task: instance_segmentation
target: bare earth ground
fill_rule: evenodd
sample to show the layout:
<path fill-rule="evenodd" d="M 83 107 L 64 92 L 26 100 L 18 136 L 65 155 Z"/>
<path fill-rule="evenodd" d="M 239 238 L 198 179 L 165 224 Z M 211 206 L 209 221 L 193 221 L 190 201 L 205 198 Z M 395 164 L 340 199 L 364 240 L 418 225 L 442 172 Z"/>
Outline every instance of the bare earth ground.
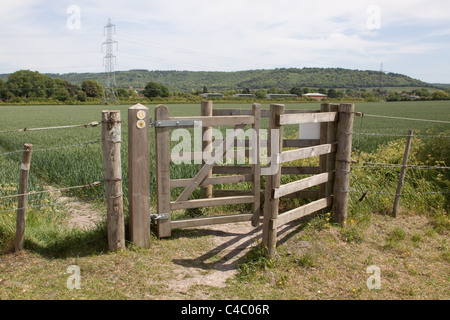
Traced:
<path fill-rule="evenodd" d="M 74 228 L 78 228 L 86 230 L 96 227 L 97 223 L 101 221 L 102 218 L 98 211 L 92 208 L 92 206 L 87 202 L 80 201 L 75 198 L 63 197 L 59 197 L 59 201 L 66 203 L 67 211 L 70 215 L 69 222 L 69 227 Z"/>
<path fill-rule="evenodd" d="M 256 228 L 252 227 L 249 222 L 236 223 L 216 225 L 194 228 L 197 230 L 209 230 L 208 235 L 211 237 L 213 249 L 208 251 L 203 255 L 188 263 L 175 259 L 173 272 L 171 277 L 166 282 L 169 290 L 175 294 L 167 299 L 182 299 L 192 286 L 199 285 L 222 288 L 226 286 L 226 281 L 234 276 L 236 272 L 236 266 L 253 247 L 256 244 L 261 241 L 262 233 L 262 225 Z M 67 203 L 66 210 L 70 215 L 69 222 L 69 226 L 73 228 L 87 229 L 94 228 L 102 218 L 98 211 L 92 208 L 88 202 L 84 202 L 68 197 L 58 197 L 59 201 Z M 279 229 L 279 236 L 287 235 L 294 229 L 292 224 L 287 224 Z M 305 241 L 305 248 L 309 248 L 309 244 Z M 297 251 L 303 250 L 299 247 Z"/>
<path fill-rule="evenodd" d="M 167 283 L 171 292 L 176 293 L 175 295 L 167 298 L 172 299 L 182 299 L 192 286 L 199 285 L 221 288 L 226 286 L 227 280 L 235 276 L 237 264 L 243 260 L 248 252 L 257 244 L 261 242 L 262 232 L 262 225 L 256 228 L 252 227 L 249 222 L 242 222 L 240 223 L 234 223 L 201 227 L 194 228 L 200 230 L 208 230 L 208 235 L 211 236 L 213 249 L 208 250 L 206 253 L 192 261 L 185 263 L 181 260 L 174 259 L 174 265 L 177 266 L 173 272 L 173 278 L 169 279 Z M 292 223 L 279 228 L 278 232 L 280 241 L 296 229 Z M 296 248 L 297 254 L 306 248 L 310 247 L 308 242 L 304 241 L 301 246 Z"/>

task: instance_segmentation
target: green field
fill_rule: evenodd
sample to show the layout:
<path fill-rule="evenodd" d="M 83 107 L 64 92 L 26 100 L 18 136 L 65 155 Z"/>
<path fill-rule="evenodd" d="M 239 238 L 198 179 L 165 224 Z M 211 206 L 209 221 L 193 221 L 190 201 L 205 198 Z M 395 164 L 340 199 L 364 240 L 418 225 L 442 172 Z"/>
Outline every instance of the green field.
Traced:
<path fill-rule="evenodd" d="M 44 184 L 62 187 L 80 185 L 102 180 L 101 142 L 84 146 L 83 143 L 98 141 L 101 137 L 101 126 L 95 127 L 4 133 L 0 133 L 0 154 L 21 150 L 24 143 L 32 143 L 34 149 L 30 182 L 32 190 Z M 104 105 L 65 105 L 61 106 L 0 106 L 0 131 L 24 128 L 35 128 L 88 123 L 101 120 L 101 110 L 105 109 Z M 450 121 L 450 101 L 430 102 L 363 103 L 356 104 L 356 111 L 368 114 L 425 119 Z M 409 129 L 414 129 L 416 134 L 436 134 L 450 128 L 448 124 L 367 117 L 355 117 L 354 131 L 368 133 L 393 134 L 406 135 Z M 1 165 L 0 178 L 2 183 L 17 182 L 19 171 L 17 166 L 20 161 L 21 153 L 0 156 Z M 373 151 L 379 145 L 396 137 L 378 137 L 354 135 L 354 146 L 363 151 Z M 126 183 L 127 169 L 127 106 L 113 106 L 121 111 L 122 123 L 122 154 L 124 178 Z M 177 116 L 200 115 L 200 106 L 195 104 L 168 104 L 170 115 Z M 320 103 L 287 104 L 287 109 L 320 109 Z M 215 108 L 251 108 L 251 104 L 214 104 Z M 296 125 L 285 130 L 286 137 L 296 137 L 298 133 Z M 182 178 L 184 173 L 178 168 L 174 168 L 174 178 Z M 89 196 L 101 194 L 101 190 L 89 190 Z M 42 149 L 61 148 L 67 146 L 71 148 L 38 151 Z M 155 106 L 149 106 L 152 115 Z M 269 108 L 269 105 L 262 105 L 262 108 Z M 150 147 L 153 156 L 154 147 Z"/>
<path fill-rule="evenodd" d="M 106 228 L 104 223 L 89 231 L 67 228 L 68 206 L 62 206 L 54 195 L 44 194 L 29 196 L 25 248 L 27 253 L 19 257 L 9 253 L 14 244 L 16 198 L 0 199 L 0 284 L 6 279 L 1 298 L 24 299 L 162 299 L 166 298 L 253 299 L 402 299 L 415 298 L 448 299 L 450 293 L 443 283 L 448 280 L 449 249 L 448 244 L 450 196 L 449 170 L 408 170 L 401 205 L 401 217 L 397 220 L 384 216 L 391 211 L 398 173 L 395 168 L 355 169 L 352 174 L 349 216 L 349 227 L 345 229 L 331 222 L 326 214 L 299 223 L 289 240 L 279 244 L 279 257 L 271 262 L 253 250 L 237 268 L 237 275 L 223 288 L 193 286 L 185 290 L 175 290 L 166 285 L 180 267 L 175 261 L 187 261 L 182 266 L 203 268 L 204 276 L 213 272 L 213 264 L 228 254 L 219 250 L 203 261 L 197 261 L 208 249 L 215 250 L 213 233 L 202 234 L 199 230 L 175 230 L 173 238 L 163 242 L 152 238 L 152 249 L 140 250 L 129 244 L 127 253 L 107 254 Z M 17 193 L 21 156 L 23 143 L 33 143 L 29 191 L 81 185 L 102 180 L 101 127 L 95 127 L 0 133 L 0 197 Z M 450 121 L 450 101 L 424 102 L 356 103 L 356 111 L 368 115 L 355 118 L 354 132 L 405 135 L 409 129 L 414 129 L 415 134 L 433 136 L 414 139 L 409 164 L 449 166 L 450 125 L 443 123 L 368 117 L 374 115 Z M 0 106 L 0 131 L 99 122 L 104 105 L 60 106 Z M 364 162 L 401 163 L 405 137 L 354 135 L 354 160 L 359 160 L 358 166 Z M 75 263 L 82 266 L 83 290 L 71 292 L 65 288 L 66 275 L 60 276 L 67 266 Z M 384 290 L 372 292 L 365 287 L 365 268 L 373 263 L 382 266 Z M 127 105 L 113 107 L 120 110 L 122 117 L 122 153 L 123 183 L 126 211 L 127 177 Z M 100 212 L 105 212 L 102 196 L 103 186 L 77 190 L 67 194 L 80 199 L 97 199 L 88 201 Z M 200 105 L 185 104 L 168 105 L 172 116 L 200 115 Z M 198 169 L 193 166 L 171 166 L 171 178 L 191 177 Z M 320 103 L 286 104 L 287 109 L 319 109 Z M 215 108 L 251 108 L 251 104 L 217 104 Z M 152 160 L 151 167 L 152 206 L 155 202 L 154 164 Z M 298 127 L 292 126 L 285 131 L 285 136 L 291 138 L 298 134 Z M 186 212 L 187 217 L 210 213 L 204 209 Z M 298 250 L 306 241 L 313 246 L 306 251 Z M 291 199 L 281 203 L 283 207 L 297 205 Z M 370 191 L 362 202 L 360 198 L 366 189 Z M 235 209 L 219 208 L 225 213 Z M 442 132 L 446 138 L 434 138 Z M 154 160 L 154 144 L 150 148 Z M 150 105 L 151 115 L 156 106 Z"/>

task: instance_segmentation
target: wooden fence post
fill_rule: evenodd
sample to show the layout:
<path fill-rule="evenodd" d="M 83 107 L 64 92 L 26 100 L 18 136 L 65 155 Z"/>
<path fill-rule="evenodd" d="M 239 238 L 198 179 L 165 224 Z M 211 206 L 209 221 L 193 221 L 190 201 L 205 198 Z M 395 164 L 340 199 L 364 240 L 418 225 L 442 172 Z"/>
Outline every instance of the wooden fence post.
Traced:
<path fill-rule="evenodd" d="M 112 111 L 102 110 L 102 142 L 103 164 L 105 192 L 107 213 L 108 247 L 110 251 L 116 251 L 125 249 L 125 232 L 124 227 L 123 204 L 122 178 L 121 159 L 120 147 L 121 145 L 121 119 L 119 111 Z"/>
<path fill-rule="evenodd" d="M 171 223 L 170 214 L 171 210 L 170 205 L 171 190 L 170 185 L 170 144 L 169 127 L 155 127 L 155 134 L 156 156 L 156 164 L 157 172 L 156 170 L 157 204 L 157 214 L 167 214 L 169 219 L 157 219 L 157 235 L 159 238 L 164 237 L 171 237 Z M 155 110 L 155 121 L 166 120 L 169 118 L 169 114 L 167 106 L 163 105 L 158 105 Z"/>
<path fill-rule="evenodd" d="M 128 166 L 129 188 L 128 187 L 130 237 L 132 242 L 137 246 L 145 248 L 150 248 L 150 157 L 149 134 L 149 109 L 141 104 L 136 104 L 128 109 Z"/>
<path fill-rule="evenodd" d="M 212 127 L 202 127 L 202 151 L 208 153 L 206 154 L 211 154 L 212 148 Z M 201 116 L 213 116 L 213 105 L 212 101 L 201 101 Z M 213 185 L 207 185 L 203 187 L 203 196 L 206 198 L 211 198 L 213 195 Z M 207 174 L 206 178 L 212 177 L 212 170 Z M 203 158 L 202 165 L 203 166 L 205 165 L 205 161 Z"/>
<path fill-rule="evenodd" d="M 334 186 L 333 209 L 339 223 L 344 226 L 347 219 L 348 209 L 349 187 L 352 139 L 352 134 L 354 118 L 354 111 L 355 107 L 354 104 L 340 104 L 338 111 L 337 141 L 336 162 L 335 182 Z"/>
<path fill-rule="evenodd" d="M 328 135 L 329 133 L 328 126 L 329 128 L 329 123 L 323 121 L 320 125 L 320 144 L 326 144 L 330 143 Z M 328 171 L 328 154 L 319 156 L 319 169 L 320 173 L 324 173 Z M 327 187 L 328 183 L 324 183 L 319 185 L 318 190 L 319 195 L 319 199 L 326 197 L 327 191 Z M 321 106 L 321 112 L 330 112 L 331 108 L 330 103 L 322 103 Z"/>
<path fill-rule="evenodd" d="M 274 199 L 273 189 L 280 187 L 281 169 L 280 156 L 283 146 L 283 127 L 279 125 L 278 118 L 279 114 L 284 114 L 285 106 L 281 104 L 271 104 L 270 107 L 269 130 L 268 135 L 268 155 L 271 156 L 271 161 L 270 166 L 276 166 L 277 170 L 271 175 L 266 176 L 265 199 L 264 210 L 263 233 L 263 244 L 267 254 L 270 258 L 274 258 L 277 239 L 277 229 L 271 221 L 277 219 L 279 210 L 279 198 Z M 272 130 L 278 130 L 279 133 L 278 138 L 278 150 L 274 150 L 272 147 Z"/>
<path fill-rule="evenodd" d="M 408 132 L 408 136 L 406 142 L 405 148 L 402 165 L 400 174 L 397 187 L 394 203 L 393 210 L 393 217 L 397 217 L 397 212 L 403 186 L 407 167 L 407 163 L 409 155 L 410 148 L 411 146 L 411 142 L 413 135 L 413 131 L 411 128 Z"/>
<path fill-rule="evenodd" d="M 337 121 L 329 122 L 327 128 L 328 132 L 327 133 L 327 143 L 331 144 L 336 143 L 337 135 Z M 334 172 L 336 168 L 336 153 L 330 153 L 327 155 L 326 172 Z M 326 187 L 325 196 L 327 198 L 333 196 L 334 185 L 335 177 L 326 183 Z M 338 112 L 339 104 L 330 104 L 329 109 L 330 112 Z M 325 209 L 329 213 L 332 209 L 332 205 Z"/>
<path fill-rule="evenodd" d="M 21 168 L 20 172 L 18 206 L 16 220 L 16 233 L 15 250 L 16 252 L 22 250 L 24 245 L 25 232 L 26 216 L 27 197 L 28 183 L 28 179 L 31 159 L 32 149 L 32 144 L 24 144 L 23 148 Z"/>
<path fill-rule="evenodd" d="M 260 207 L 261 203 L 260 202 L 261 195 L 260 184 L 260 177 L 261 173 L 260 164 L 260 140 L 259 133 L 261 126 L 261 105 L 256 103 L 252 105 L 252 109 L 254 118 L 254 123 L 252 126 L 253 131 L 252 134 L 252 143 L 251 147 L 257 150 L 250 150 L 253 159 L 252 170 L 253 177 L 252 182 L 252 193 L 254 197 L 254 201 L 252 205 L 253 218 L 252 219 L 252 227 L 258 227 L 260 223 L 261 210 Z"/>

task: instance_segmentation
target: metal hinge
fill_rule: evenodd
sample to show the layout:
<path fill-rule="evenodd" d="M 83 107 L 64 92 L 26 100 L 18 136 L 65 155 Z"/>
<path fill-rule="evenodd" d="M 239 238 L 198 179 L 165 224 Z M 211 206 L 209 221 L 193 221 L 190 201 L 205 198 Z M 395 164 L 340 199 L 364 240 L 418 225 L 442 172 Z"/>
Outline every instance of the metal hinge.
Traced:
<path fill-rule="evenodd" d="M 166 220 L 170 218 L 170 214 L 150 214 L 150 218 L 156 220 Z"/>
<path fill-rule="evenodd" d="M 193 126 L 201 126 L 202 121 L 198 120 L 160 120 L 158 121 L 152 122 L 151 125 L 153 127 L 174 127 Z"/>

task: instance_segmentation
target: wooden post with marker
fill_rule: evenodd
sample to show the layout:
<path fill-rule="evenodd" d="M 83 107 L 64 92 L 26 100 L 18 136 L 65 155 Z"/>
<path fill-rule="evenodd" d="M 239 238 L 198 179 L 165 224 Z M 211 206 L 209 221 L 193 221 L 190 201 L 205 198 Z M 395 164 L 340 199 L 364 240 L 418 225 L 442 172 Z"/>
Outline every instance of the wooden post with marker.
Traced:
<path fill-rule="evenodd" d="M 138 247 L 146 248 L 150 248 L 150 155 L 149 132 L 150 122 L 149 113 L 149 109 L 141 104 L 136 104 L 128 109 L 128 175 L 129 179 L 128 186 L 129 214 L 129 226 L 131 242 Z"/>

